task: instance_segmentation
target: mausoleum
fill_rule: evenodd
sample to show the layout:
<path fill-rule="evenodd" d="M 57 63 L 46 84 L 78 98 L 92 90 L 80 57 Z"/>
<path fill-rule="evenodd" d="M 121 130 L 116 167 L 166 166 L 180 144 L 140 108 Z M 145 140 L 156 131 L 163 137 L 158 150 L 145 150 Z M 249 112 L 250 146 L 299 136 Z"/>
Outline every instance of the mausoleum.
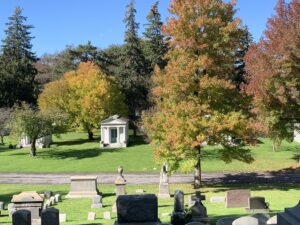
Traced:
<path fill-rule="evenodd" d="M 42 148 L 49 147 L 52 142 L 52 135 L 48 135 L 46 136 L 45 136 L 36 140 L 36 145 L 38 148 Z M 29 137 L 27 136 L 25 136 L 21 138 L 20 142 L 20 146 L 24 148 L 29 147 L 31 147 L 31 141 Z"/>
<path fill-rule="evenodd" d="M 100 125 L 101 125 L 101 136 L 100 147 L 105 148 L 118 148 L 127 147 L 128 139 L 128 119 L 124 117 L 118 115 L 114 115 L 105 120 L 102 121 Z"/>

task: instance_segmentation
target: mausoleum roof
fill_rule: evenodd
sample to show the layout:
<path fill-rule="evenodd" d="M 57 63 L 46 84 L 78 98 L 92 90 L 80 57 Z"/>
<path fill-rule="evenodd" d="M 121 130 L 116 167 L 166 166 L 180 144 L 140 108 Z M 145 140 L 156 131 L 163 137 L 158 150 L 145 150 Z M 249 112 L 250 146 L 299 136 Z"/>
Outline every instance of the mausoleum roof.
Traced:
<path fill-rule="evenodd" d="M 106 124 L 126 124 L 128 123 L 128 119 L 119 115 L 114 115 L 106 119 L 101 122 L 101 125 Z"/>

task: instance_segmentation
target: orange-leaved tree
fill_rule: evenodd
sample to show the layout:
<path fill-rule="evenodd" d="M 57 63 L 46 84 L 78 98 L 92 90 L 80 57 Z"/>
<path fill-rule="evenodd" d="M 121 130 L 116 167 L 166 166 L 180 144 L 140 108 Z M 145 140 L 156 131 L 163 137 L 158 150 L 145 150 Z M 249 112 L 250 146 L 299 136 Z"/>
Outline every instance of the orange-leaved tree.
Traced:
<path fill-rule="evenodd" d="M 65 73 L 63 77 L 60 80 L 54 81 L 46 85 L 44 90 L 41 94 L 38 99 L 39 106 L 42 111 L 51 108 L 58 108 L 69 115 L 72 127 L 78 128 L 87 132 L 90 140 L 93 140 L 93 133 L 94 129 L 99 127 L 101 120 L 105 119 L 105 118 L 114 114 L 127 114 L 127 108 L 124 102 L 124 98 L 117 86 L 113 78 L 102 73 L 96 65 L 91 62 L 84 62 L 86 63 L 81 63 L 76 71 L 72 71 Z"/>
<path fill-rule="evenodd" d="M 171 48 L 168 54 L 169 62 L 165 69 L 161 70 L 157 67 L 153 77 L 153 81 L 155 86 L 152 90 L 153 100 L 156 106 L 143 115 L 144 126 L 153 143 L 157 146 L 155 156 L 159 160 L 168 162 L 173 170 L 181 166 L 187 170 L 195 169 L 195 188 L 200 187 L 201 177 L 201 170 L 202 146 L 206 143 L 213 145 L 222 145 L 223 147 L 220 151 L 221 158 L 226 162 L 230 162 L 234 159 L 251 162 L 252 158 L 248 149 L 243 147 L 252 139 L 253 132 L 250 112 L 250 99 L 238 91 L 236 87 L 232 82 L 232 77 L 234 76 L 235 52 L 240 46 L 244 32 L 239 19 L 234 18 L 234 3 L 225 3 L 220 0 L 172 0 L 170 11 L 174 15 L 163 29 L 170 37 L 170 43 Z M 234 137 L 243 141 L 237 142 L 231 141 Z"/>

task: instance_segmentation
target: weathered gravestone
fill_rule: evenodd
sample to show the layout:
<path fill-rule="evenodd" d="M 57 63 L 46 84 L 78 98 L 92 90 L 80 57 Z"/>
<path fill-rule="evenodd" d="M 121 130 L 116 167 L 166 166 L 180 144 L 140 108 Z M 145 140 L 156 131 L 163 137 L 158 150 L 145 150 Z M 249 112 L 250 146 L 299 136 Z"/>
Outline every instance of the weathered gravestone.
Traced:
<path fill-rule="evenodd" d="M 52 191 L 45 191 L 44 194 L 44 198 L 50 198 L 52 195 Z"/>
<path fill-rule="evenodd" d="M 277 216 L 277 225 L 300 225 L 300 200 L 299 202 L 295 207 L 289 208 L 285 208 L 284 212 L 282 213 L 278 213 Z"/>
<path fill-rule="evenodd" d="M 92 198 L 92 203 L 91 208 L 101 208 L 103 207 L 102 202 L 102 196 L 98 195 L 93 197 Z"/>
<path fill-rule="evenodd" d="M 19 210 L 15 212 L 12 215 L 12 225 L 31 225 L 31 212 L 28 210 Z"/>
<path fill-rule="evenodd" d="M 180 190 L 176 190 L 174 194 L 174 210 L 171 216 L 171 224 L 176 225 L 184 225 L 186 221 L 186 215 L 184 211 L 184 193 Z"/>
<path fill-rule="evenodd" d="M 168 172 L 167 165 L 165 162 L 164 164 L 161 171 L 160 176 L 159 190 L 158 197 L 161 198 L 170 198 L 169 185 Z"/>
<path fill-rule="evenodd" d="M 61 195 L 59 194 L 55 194 L 54 198 L 55 196 L 55 201 L 58 202 L 62 201 L 61 200 Z"/>
<path fill-rule="evenodd" d="M 74 176 L 70 178 L 71 180 L 71 189 L 66 198 L 79 198 L 92 197 L 100 194 L 97 188 L 97 176 Z"/>
<path fill-rule="evenodd" d="M 251 196 L 250 195 L 250 190 L 244 189 L 239 189 L 237 190 L 231 190 L 226 192 L 226 208 L 237 208 L 248 207 L 248 200 Z"/>
<path fill-rule="evenodd" d="M 96 213 L 94 212 L 89 212 L 88 215 L 88 220 L 90 220 L 91 221 L 96 219 Z"/>
<path fill-rule="evenodd" d="M 244 216 L 246 217 L 241 217 L 233 221 L 232 225 L 259 225 L 258 219 L 255 218 L 250 216 Z"/>
<path fill-rule="evenodd" d="M 210 198 L 210 203 L 225 203 L 226 199 L 224 196 L 214 196 Z"/>
<path fill-rule="evenodd" d="M 67 220 L 67 214 L 63 213 L 64 214 L 59 214 L 59 219 L 60 223 L 68 221 Z"/>
<path fill-rule="evenodd" d="M 4 202 L 0 202 L 0 210 L 4 210 Z"/>
<path fill-rule="evenodd" d="M 265 202 L 265 198 L 263 197 L 250 197 L 248 200 L 249 208 L 246 208 L 247 212 L 252 213 L 268 213 L 269 211 L 269 204 Z"/>
<path fill-rule="evenodd" d="M 202 202 L 197 200 L 194 205 L 193 205 L 191 209 L 192 215 L 192 217 L 191 221 L 194 222 L 200 222 L 204 224 L 209 224 L 209 219 L 208 219 L 206 207 L 202 204 Z"/>
<path fill-rule="evenodd" d="M 51 205 L 54 205 L 56 202 L 56 200 L 54 196 L 52 196 L 50 197 Z"/>
<path fill-rule="evenodd" d="M 126 181 L 123 175 L 123 167 L 121 166 L 119 166 L 118 171 L 118 175 L 116 179 L 115 178 L 116 194 L 117 198 L 120 195 L 125 195 L 126 193 L 125 187 L 126 185 Z"/>
<path fill-rule="evenodd" d="M 25 209 L 30 211 L 32 219 L 38 219 L 40 216 L 41 211 L 43 207 L 43 198 L 36 192 L 23 192 L 17 195 L 13 195 L 11 202 L 14 203 L 14 207 L 16 210 Z"/>
<path fill-rule="evenodd" d="M 16 210 L 14 203 L 9 203 L 8 205 L 8 209 L 9 217 L 13 216 L 12 215 Z"/>
<path fill-rule="evenodd" d="M 117 214 L 118 218 L 114 225 L 123 224 L 142 224 L 146 223 L 152 225 L 160 224 L 158 217 L 158 204 L 157 197 L 152 194 L 147 194 L 143 195 L 122 195 L 118 196 L 117 201 Z"/>
<path fill-rule="evenodd" d="M 59 225 L 59 210 L 55 208 L 48 208 L 44 210 L 43 210 L 41 214 L 41 225 Z"/>
<path fill-rule="evenodd" d="M 105 211 L 103 214 L 103 219 L 110 220 L 111 218 L 111 213 L 109 211 Z"/>

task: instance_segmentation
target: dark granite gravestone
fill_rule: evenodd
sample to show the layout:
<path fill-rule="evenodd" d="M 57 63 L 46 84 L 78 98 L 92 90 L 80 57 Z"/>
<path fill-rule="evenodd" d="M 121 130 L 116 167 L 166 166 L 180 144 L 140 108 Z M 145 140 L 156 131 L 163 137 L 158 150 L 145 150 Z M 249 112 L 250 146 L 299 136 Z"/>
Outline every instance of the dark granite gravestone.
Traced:
<path fill-rule="evenodd" d="M 300 200 L 299 202 L 295 207 L 289 208 L 285 208 L 284 212 L 282 213 L 278 213 L 277 216 L 277 225 L 300 225 Z"/>
<path fill-rule="evenodd" d="M 59 210 L 55 208 L 48 208 L 44 210 L 43 210 L 41 214 L 41 225 L 59 225 Z"/>
<path fill-rule="evenodd" d="M 268 213 L 269 211 L 269 204 L 265 202 L 265 198 L 263 197 L 250 197 L 249 200 L 249 208 L 246 208 L 247 212 L 252 213 Z"/>
<path fill-rule="evenodd" d="M 248 200 L 251 196 L 250 195 L 250 190 L 244 189 L 239 189 L 237 190 L 231 190 L 226 192 L 226 208 L 237 208 L 248 207 Z"/>
<path fill-rule="evenodd" d="M 200 222 L 206 224 L 208 224 L 209 220 L 207 215 L 207 211 L 205 206 L 203 205 L 201 201 L 197 200 L 193 206 L 191 207 L 192 217 L 191 221 L 194 222 Z"/>
<path fill-rule="evenodd" d="M 12 215 L 12 225 L 31 225 L 31 212 L 28 210 L 19 210 L 15 212 Z"/>
<path fill-rule="evenodd" d="M 158 204 L 157 197 L 153 194 L 147 194 L 143 195 L 122 195 L 118 196 L 117 201 L 117 214 L 118 218 L 114 225 L 121 224 L 141 224 L 145 223 L 152 224 L 160 224 L 158 217 Z"/>
<path fill-rule="evenodd" d="M 174 210 L 171 216 L 171 224 L 176 225 L 184 225 L 186 221 L 186 215 L 184 211 L 184 193 L 180 190 L 176 190 L 174 194 Z"/>

